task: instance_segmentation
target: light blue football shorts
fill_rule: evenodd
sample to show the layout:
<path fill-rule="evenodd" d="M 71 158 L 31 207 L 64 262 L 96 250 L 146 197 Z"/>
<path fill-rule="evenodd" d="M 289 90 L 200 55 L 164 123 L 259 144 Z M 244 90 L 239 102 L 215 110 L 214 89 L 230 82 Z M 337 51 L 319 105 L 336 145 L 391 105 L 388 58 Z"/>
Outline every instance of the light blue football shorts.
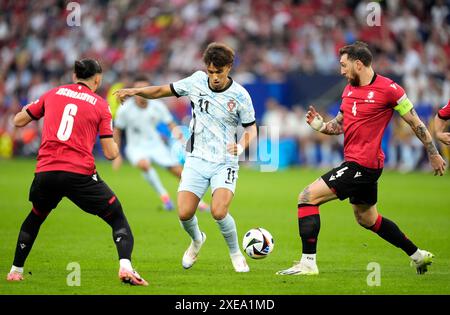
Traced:
<path fill-rule="evenodd" d="M 225 188 L 229 190 L 234 194 L 238 177 L 239 164 L 217 163 L 190 156 L 186 158 L 186 161 L 182 173 L 178 191 L 188 191 L 193 193 L 201 199 L 206 192 L 209 186 L 211 186 L 212 195 L 217 188 Z"/>

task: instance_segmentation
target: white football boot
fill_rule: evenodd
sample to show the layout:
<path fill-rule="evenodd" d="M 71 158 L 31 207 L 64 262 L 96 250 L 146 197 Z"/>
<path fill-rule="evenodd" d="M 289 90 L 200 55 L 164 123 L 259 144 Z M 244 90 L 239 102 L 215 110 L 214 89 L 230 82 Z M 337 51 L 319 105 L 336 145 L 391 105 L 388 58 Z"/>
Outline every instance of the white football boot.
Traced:
<path fill-rule="evenodd" d="M 418 249 L 421 255 L 421 257 L 420 258 L 416 260 L 412 260 L 410 264 L 414 267 L 416 268 L 417 274 L 423 274 L 427 272 L 428 270 L 428 266 L 432 264 L 434 255 L 427 251 Z"/>
<path fill-rule="evenodd" d="M 299 262 L 295 261 L 293 266 L 290 268 L 276 272 L 277 275 L 303 275 L 307 276 L 312 275 L 318 275 L 319 271 L 316 262 L 312 263 L 303 259 Z"/>
<path fill-rule="evenodd" d="M 236 272 L 249 272 L 250 270 L 245 258 L 241 252 L 236 252 L 238 253 L 230 254 L 230 257 L 234 268 Z"/>
<path fill-rule="evenodd" d="M 185 252 L 182 259 L 182 264 L 183 268 L 187 269 L 191 268 L 196 261 L 200 250 L 202 246 L 206 240 L 206 234 L 203 232 L 201 232 L 202 236 L 202 240 L 201 243 L 197 244 L 192 240 L 190 245 L 186 251 Z"/>

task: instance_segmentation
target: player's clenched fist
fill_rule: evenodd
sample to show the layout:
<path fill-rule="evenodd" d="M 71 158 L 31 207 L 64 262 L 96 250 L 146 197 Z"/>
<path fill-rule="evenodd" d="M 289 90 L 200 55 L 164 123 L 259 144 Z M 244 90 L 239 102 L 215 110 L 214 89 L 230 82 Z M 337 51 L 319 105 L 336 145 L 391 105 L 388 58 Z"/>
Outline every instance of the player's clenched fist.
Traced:
<path fill-rule="evenodd" d="M 115 95 L 120 102 L 121 103 L 122 103 L 129 97 L 136 95 L 137 93 L 136 89 L 132 88 L 128 88 L 130 89 L 120 89 L 114 92 L 113 95 Z"/>
<path fill-rule="evenodd" d="M 244 149 L 242 145 L 240 144 L 227 144 L 227 150 L 230 154 L 239 156 L 239 155 L 243 153 Z"/>
<path fill-rule="evenodd" d="M 317 131 L 321 131 L 325 128 L 325 124 L 322 117 L 321 116 L 315 109 L 313 106 L 309 106 L 309 109 L 306 115 L 306 120 L 307 122 L 311 127 L 312 128 Z"/>

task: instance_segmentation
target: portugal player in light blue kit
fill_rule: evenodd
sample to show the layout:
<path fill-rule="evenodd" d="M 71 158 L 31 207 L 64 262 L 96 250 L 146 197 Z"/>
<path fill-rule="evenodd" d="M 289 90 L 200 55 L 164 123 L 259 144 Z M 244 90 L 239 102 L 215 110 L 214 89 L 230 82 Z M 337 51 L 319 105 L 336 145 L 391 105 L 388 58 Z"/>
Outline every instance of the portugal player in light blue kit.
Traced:
<path fill-rule="evenodd" d="M 166 168 L 176 177 L 181 178 L 182 167 L 176 159 L 172 155 L 168 146 L 163 140 L 157 128 L 160 123 L 168 125 L 175 139 L 182 139 L 182 134 L 178 130 L 171 114 L 164 103 L 159 100 L 148 100 L 139 96 L 136 96 L 127 100 L 118 110 L 115 117 L 114 126 L 114 137 L 116 142 L 120 145 L 122 138 L 122 131 L 125 131 L 127 142 L 125 149 L 125 153 L 127 158 L 132 165 L 138 167 L 142 172 L 143 176 L 159 195 L 165 210 L 173 210 L 174 207 L 169 194 L 163 185 L 156 171 L 152 166 L 153 163 Z M 149 84 L 145 76 L 138 76 L 135 80 L 134 87 L 138 88 L 146 86 Z M 113 161 L 113 167 L 115 170 L 119 169 L 122 163 L 122 158 L 121 155 Z M 200 210 L 208 210 L 209 206 L 201 200 L 199 207 Z"/>
<path fill-rule="evenodd" d="M 195 213 L 200 200 L 210 185 L 212 192 L 211 212 L 229 248 L 231 261 L 236 272 L 248 272 L 249 268 L 239 248 L 235 221 L 229 213 L 229 208 L 234 195 L 239 168 L 238 157 L 256 136 L 255 113 L 249 93 L 229 76 L 234 60 L 234 51 L 225 44 L 217 43 L 210 43 L 202 56 L 206 67 L 206 72 L 198 71 L 186 78 L 168 85 L 127 89 L 123 89 L 116 92 L 117 97 L 122 101 L 131 96 L 137 95 L 152 99 L 171 96 L 187 96 L 191 100 L 192 112 L 192 119 L 190 124 L 191 136 L 186 145 L 187 155 L 178 192 L 178 204 L 179 218 L 183 227 L 193 240 L 183 256 L 182 264 L 184 268 L 189 269 L 195 262 L 201 247 L 206 239 L 206 235 L 200 230 Z M 241 139 L 237 142 L 237 128 L 241 125 L 245 128 Z"/>

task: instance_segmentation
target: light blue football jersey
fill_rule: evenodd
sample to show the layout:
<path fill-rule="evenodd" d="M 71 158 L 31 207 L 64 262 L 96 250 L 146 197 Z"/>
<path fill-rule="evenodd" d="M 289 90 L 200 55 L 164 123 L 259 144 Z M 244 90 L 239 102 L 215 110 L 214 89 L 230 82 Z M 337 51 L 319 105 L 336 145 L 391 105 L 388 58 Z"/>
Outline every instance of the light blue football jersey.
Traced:
<path fill-rule="evenodd" d="M 162 122 L 167 124 L 173 121 L 173 117 L 163 102 L 159 100 L 148 100 L 148 104 L 146 108 L 142 108 L 138 106 L 133 98 L 128 98 L 116 113 L 114 123 L 115 127 L 126 131 L 127 146 L 148 148 L 156 147 L 160 145 L 165 145 L 157 128 L 158 124 Z"/>
<path fill-rule="evenodd" d="M 209 161 L 217 163 L 238 163 L 238 157 L 227 152 L 226 148 L 228 144 L 237 143 L 237 128 L 241 125 L 245 127 L 255 123 L 255 114 L 251 98 L 246 89 L 232 80 L 230 85 L 222 91 L 214 91 L 209 88 L 207 74 L 202 71 L 198 71 L 188 77 L 173 83 L 170 86 L 173 92 L 177 97 L 186 96 L 190 98 L 192 118 L 190 124 L 191 136 L 186 145 L 187 156 L 194 156 Z"/>

